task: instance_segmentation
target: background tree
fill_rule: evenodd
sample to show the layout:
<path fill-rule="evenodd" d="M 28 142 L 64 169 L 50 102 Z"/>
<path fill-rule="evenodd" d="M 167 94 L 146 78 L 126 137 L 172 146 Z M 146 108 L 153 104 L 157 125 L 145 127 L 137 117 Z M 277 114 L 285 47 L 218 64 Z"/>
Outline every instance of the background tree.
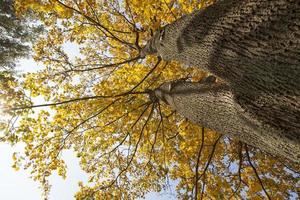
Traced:
<path fill-rule="evenodd" d="M 18 112 L 21 119 L 15 127 L 6 130 L 5 139 L 14 134 L 12 142 L 22 142 L 26 143 L 24 155 L 14 154 L 15 168 L 23 167 L 31 171 L 35 180 L 42 182 L 46 196 L 50 186 L 47 179 L 53 171 L 57 171 L 62 177 L 66 177 L 66 167 L 60 153 L 65 149 L 72 149 L 78 156 L 81 166 L 90 176 L 88 185 L 80 184 L 80 190 L 76 195 L 77 200 L 88 197 L 110 199 L 116 198 L 133 199 L 144 196 L 147 192 L 166 190 L 171 179 L 178 181 L 177 194 L 179 199 L 226 198 L 288 198 L 296 194 L 299 188 L 297 167 L 287 166 L 285 162 L 235 140 L 220 135 L 212 131 L 190 123 L 157 99 L 152 91 L 164 82 L 181 79 L 195 81 L 201 80 L 206 74 L 196 68 L 189 68 L 174 62 L 165 62 L 155 56 L 144 57 L 140 52 L 154 30 L 179 18 L 183 15 L 213 2 L 184 1 L 156 0 L 143 1 L 129 0 L 125 1 L 65 0 L 51 0 L 47 1 L 24 0 L 15 2 L 19 15 L 25 15 L 27 11 L 33 12 L 47 27 L 48 32 L 39 41 L 35 48 L 35 59 L 47 67 L 36 73 L 27 74 L 22 86 L 33 96 L 43 96 L 47 104 L 35 105 L 31 102 L 21 101 L 22 105 L 10 109 Z M 79 44 L 81 56 L 72 60 L 62 47 L 67 41 Z M 52 111 L 43 110 L 33 114 L 32 108 L 49 106 Z"/>
<path fill-rule="evenodd" d="M 35 26 L 27 20 L 23 19 L 18 19 L 15 13 L 14 4 L 14 0 L 0 0 L 0 28 L 1 32 L 0 39 L 0 63 L 1 71 L 6 70 L 12 70 L 15 66 L 18 59 L 26 57 L 30 54 L 30 45 L 33 41 L 38 32 L 42 30 L 40 26 Z"/>
<path fill-rule="evenodd" d="M 41 34 L 43 30 L 43 27 L 34 23 L 32 16 L 28 16 L 25 20 L 25 18 L 21 19 L 16 16 L 14 5 L 14 0 L 0 0 L 0 68 L 0 106 L 3 102 L 7 102 L 11 107 L 16 106 L 22 101 L 27 101 L 28 99 L 25 95 L 24 91 L 20 86 L 17 80 L 20 78 L 20 74 L 16 70 L 16 65 L 21 58 L 26 58 L 32 54 L 32 50 L 31 47 L 39 34 Z M 5 121 L 2 116 L 0 120 L 1 126 L 2 128 L 6 127 L 5 125 Z M 8 119 L 9 123 L 13 123 L 14 120 L 9 120 Z M 9 112 L 14 116 L 14 113 Z M 5 115 L 2 112 L 1 115 Z"/>

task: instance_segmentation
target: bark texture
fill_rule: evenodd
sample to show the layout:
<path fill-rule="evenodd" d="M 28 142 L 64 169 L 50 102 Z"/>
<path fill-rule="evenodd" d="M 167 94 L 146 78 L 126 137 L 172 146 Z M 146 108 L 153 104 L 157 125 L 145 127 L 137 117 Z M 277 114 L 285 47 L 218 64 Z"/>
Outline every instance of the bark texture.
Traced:
<path fill-rule="evenodd" d="M 225 83 L 220 83 L 212 82 L 210 78 L 209 80 L 198 83 L 184 82 L 166 83 L 154 91 L 156 96 L 161 100 L 168 104 L 181 114 L 193 122 L 209 128 L 224 134 L 238 139 L 241 141 L 256 147 L 268 153 L 292 160 L 292 161 L 300 163 L 300 141 L 299 137 L 283 137 L 281 131 L 267 124 L 261 122 L 248 115 L 242 107 L 234 99 L 230 86 Z"/>
<path fill-rule="evenodd" d="M 259 131 L 262 136 L 254 135 L 249 131 L 245 131 L 254 141 L 248 143 L 255 144 L 258 137 L 261 144 L 273 141 L 272 135 L 278 140 L 294 143 L 300 143 L 300 0 L 222 0 L 204 9 L 185 16 L 158 31 L 145 47 L 143 54 L 157 54 L 165 60 L 176 60 L 189 66 L 196 66 L 211 73 L 226 82 L 230 90 L 230 94 L 217 96 L 220 103 L 225 99 L 230 99 L 227 105 L 231 108 L 234 104 L 235 109 L 239 107 L 239 114 L 233 119 L 246 118 L 259 124 L 259 130 L 266 125 L 266 131 Z M 181 110 L 184 115 L 203 125 L 215 117 L 205 119 L 202 117 L 196 120 L 193 108 L 183 112 L 184 107 L 189 108 L 192 104 L 196 110 L 197 106 L 202 107 L 198 100 L 193 104 L 189 93 L 185 92 L 187 100 L 181 95 L 182 104 L 177 104 L 173 108 L 177 110 Z M 237 131 L 234 127 L 226 122 L 227 118 L 222 119 L 209 123 L 209 127 L 224 133 L 230 133 L 229 127 Z M 224 107 L 225 111 L 218 110 L 221 114 L 215 113 L 215 115 L 228 116 L 232 110 Z M 285 151 L 285 146 L 279 145 L 279 141 L 277 147 Z M 292 158 L 300 160 L 298 147 L 297 156 Z M 211 93 L 208 93 L 200 98 L 208 98 Z M 210 107 L 214 108 L 215 99 Z M 248 123 L 241 119 L 240 123 Z M 239 133 L 243 130 L 241 125 Z M 220 124 L 222 120 L 226 124 Z"/>

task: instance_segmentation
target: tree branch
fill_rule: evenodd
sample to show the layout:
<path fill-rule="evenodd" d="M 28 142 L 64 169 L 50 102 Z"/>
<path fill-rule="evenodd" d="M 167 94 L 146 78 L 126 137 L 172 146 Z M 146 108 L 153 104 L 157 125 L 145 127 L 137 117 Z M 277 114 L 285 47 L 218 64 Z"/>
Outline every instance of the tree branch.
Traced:
<path fill-rule="evenodd" d="M 201 143 L 200 148 L 198 154 L 196 166 L 196 170 L 195 185 L 195 200 L 199 199 L 198 198 L 198 186 L 199 174 L 198 169 L 199 171 L 199 165 L 200 159 L 202 152 L 202 151 L 204 144 L 204 127 L 202 127 L 201 130 Z"/>
<path fill-rule="evenodd" d="M 141 141 L 144 130 L 150 119 L 153 113 L 154 109 L 154 103 L 151 109 L 151 111 L 146 120 L 146 121 L 143 126 L 140 133 L 139 138 L 135 146 L 135 148 L 131 157 L 126 166 L 123 170 L 121 170 L 117 176 L 109 185 L 105 186 L 104 186 L 100 188 L 101 190 L 106 189 L 112 186 L 125 171 L 127 171 L 127 170 L 130 166 L 134 158 L 138 148 L 140 141 Z M 146 110 L 149 108 L 147 107 L 145 110 Z"/>
<path fill-rule="evenodd" d="M 72 7 L 65 4 L 59 0 L 56 0 L 57 3 L 58 1 L 58 3 L 66 8 L 67 8 L 81 15 L 89 21 L 103 29 L 105 31 L 101 31 L 104 33 L 107 32 L 111 37 L 117 41 L 130 47 L 131 48 L 136 49 L 132 44 L 122 40 L 119 38 L 114 34 L 106 27 L 91 17 L 90 17 L 84 13 L 80 11 L 75 8 Z"/>
<path fill-rule="evenodd" d="M 259 176 L 259 175 L 255 167 L 251 161 L 250 156 L 248 151 L 248 147 L 249 146 L 245 145 L 245 149 L 247 158 L 249 163 L 253 170 L 258 180 L 259 181 L 262 188 L 265 194 L 269 200 L 271 200 L 271 198 L 267 191 L 266 190 L 260 177 Z"/>

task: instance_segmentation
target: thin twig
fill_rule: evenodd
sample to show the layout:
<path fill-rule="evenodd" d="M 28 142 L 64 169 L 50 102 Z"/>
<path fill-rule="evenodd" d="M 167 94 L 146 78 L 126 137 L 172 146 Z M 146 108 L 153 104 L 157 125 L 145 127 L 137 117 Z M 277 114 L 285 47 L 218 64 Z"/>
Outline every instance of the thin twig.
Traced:
<path fill-rule="evenodd" d="M 198 198 L 198 189 L 199 171 L 198 173 L 199 168 L 200 156 L 201 158 L 202 151 L 204 144 L 204 127 L 202 127 L 201 130 L 201 143 L 200 148 L 198 154 L 196 166 L 196 170 L 195 185 L 195 200 L 199 199 Z"/>
<path fill-rule="evenodd" d="M 245 149 L 247 158 L 249 163 L 253 170 L 258 180 L 259 181 L 262 188 L 265 194 L 269 200 L 271 200 L 271 198 L 267 191 L 266 190 L 260 177 L 259 176 L 259 175 L 255 167 L 251 161 L 250 155 L 249 154 L 248 147 L 249 146 L 245 145 Z"/>

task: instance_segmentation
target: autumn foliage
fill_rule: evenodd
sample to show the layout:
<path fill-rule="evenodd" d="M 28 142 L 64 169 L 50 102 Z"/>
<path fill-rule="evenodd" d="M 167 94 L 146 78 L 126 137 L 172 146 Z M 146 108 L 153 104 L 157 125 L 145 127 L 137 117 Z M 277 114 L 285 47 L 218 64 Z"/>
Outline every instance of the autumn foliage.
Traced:
<path fill-rule="evenodd" d="M 96 199 L 134 199 L 141 197 L 152 191 L 158 192 L 168 190 L 169 184 L 176 184 L 177 195 L 178 199 L 265 199 L 287 199 L 299 193 L 299 168 L 251 147 L 202 127 L 194 125 L 151 96 L 151 91 L 167 81 L 182 79 L 197 81 L 207 75 L 196 68 L 188 68 L 177 63 L 165 62 L 154 56 L 140 57 L 140 50 L 156 29 L 179 18 L 185 14 L 213 3 L 212 1 L 154 0 L 42 0 L 17 0 L 15 4 L 19 17 L 25 17 L 29 14 L 46 26 L 47 34 L 42 34 L 34 48 L 34 59 L 45 66 L 43 70 L 33 73 L 25 74 L 18 84 L 18 94 L 5 103 L 13 119 L 1 125 L 4 135 L 2 139 L 13 144 L 25 143 L 24 155 L 19 153 L 13 154 L 14 168 L 24 168 L 30 171 L 33 178 L 42 184 L 46 197 L 50 188 L 48 177 L 56 170 L 61 177 L 67 177 L 67 167 L 60 154 L 66 149 L 72 149 L 79 159 L 82 169 L 89 174 L 89 181 L 87 185 L 80 183 L 80 190 L 75 195 L 78 200 L 92 197 Z M 80 50 L 80 56 L 73 57 L 65 48 L 65 44 L 76 45 Z M 35 105 L 34 101 L 35 97 L 43 97 L 45 104 Z M 18 115 L 18 123 L 12 124 Z"/>

